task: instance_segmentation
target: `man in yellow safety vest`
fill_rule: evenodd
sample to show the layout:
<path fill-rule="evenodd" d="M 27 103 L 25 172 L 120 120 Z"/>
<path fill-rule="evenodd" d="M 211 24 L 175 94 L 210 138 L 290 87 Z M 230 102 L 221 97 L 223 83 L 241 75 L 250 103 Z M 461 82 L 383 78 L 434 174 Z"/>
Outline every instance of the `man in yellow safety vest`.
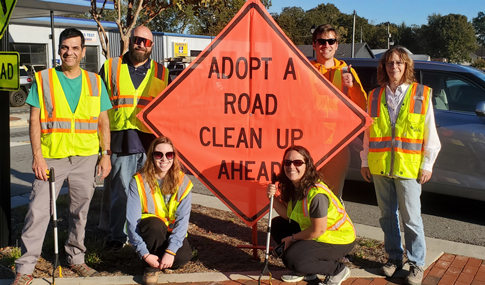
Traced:
<path fill-rule="evenodd" d="M 343 61 L 335 58 L 335 54 L 338 48 L 339 35 L 336 29 L 328 24 L 317 26 L 313 34 L 313 48 L 315 51 L 316 57 L 315 61 L 311 61 L 312 65 L 327 79 L 351 100 L 364 110 L 366 109 L 366 103 L 367 95 L 363 88 L 357 73 Z M 341 199 L 345 179 L 350 163 L 350 152 L 347 146 L 338 153 L 319 170 L 324 176 L 325 182 L 337 197 Z"/>
<path fill-rule="evenodd" d="M 155 97 L 163 91 L 168 84 L 169 71 L 161 64 L 149 59 L 153 48 L 153 36 L 150 30 L 144 26 L 139 26 L 133 30 L 129 46 L 129 52 L 119 57 L 108 59 L 101 68 L 100 75 L 104 79 L 113 107 L 108 113 L 110 122 L 111 136 L 111 161 L 113 168 L 105 183 L 105 191 L 111 195 L 111 204 L 109 208 L 109 229 L 110 233 L 106 247 L 110 249 L 119 249 L 123 246 L 127 239 L 124 229 L 126 218 L 127 193 L 131 179 L 137 170 L 142 167 L 146 159 L 146 151 L 155 137 L 149 130 L 136 116 Z"/>
<path fill-rule="evenodd" d="M 31 275 L 40 256 L 45 233 L 47 229 L 51 212 L 51 204 L 46 169 L 54 168 L 56 184 L 56 198 L 60 191 L 64 180 L 69 180 L 70 210 L 69 220 L 70 228 L 65 247 L 68 262 L 72 270 L 85 277 L 96 276 L 98 272 L 84 264 L 84 256 L 86 249 L 84 245 L 85 229 L 90 202 L 94 194 L 95 182 L 95 168 L 98 160 L 100 145 L 103 152 L 97 173 L 101 180 L 107 176 L 111 169 L 109 156 L 106 152 L 110 144 L 109 121 L 107 111 L 112 107 L 104 84 L 99 75 L 80 69 L 80 63 L 85 54 L 84 35 L 78 30 L 70 27 L 60 34 L 58 53 L 63 64 L 59 67 L 40 71 L 35 74 L 36 80 L 31 89 L 27 101 L 31 106 L 30 121 L 30 134 L 33 157 L 32 168 L 36 177 L 33 186 L 28 212 L 26 216 L 22 233 L 22 256 L 16 260 L 17 277 L 12 285 L 29 285 L 33 280 Z"/>

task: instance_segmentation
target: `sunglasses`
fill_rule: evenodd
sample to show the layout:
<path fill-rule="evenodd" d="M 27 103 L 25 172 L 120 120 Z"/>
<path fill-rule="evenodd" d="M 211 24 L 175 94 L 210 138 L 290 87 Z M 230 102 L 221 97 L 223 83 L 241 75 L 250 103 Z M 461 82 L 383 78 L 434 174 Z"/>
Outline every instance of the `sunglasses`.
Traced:
<path fill-rule="evenodd" d="M 291 166 L 291 164 L 295 165 L 295 167 L 299 167 L 303 165 L 304 164 L 306 163 L 302 160 L 286 160 L 286 158 L 283 162 L 284 166 L 288 166 L 287 167 Z"/>
<path fill-rule="evenodd" d="M 154 42 L 150 40 L 142 37 L 134 36 L 132 38 L 132 42 L 137 45 L 141 45 L 141 43 L 143 43 L 145 47 L 151 47 L 153 43 Z"/>
<path fill-rule="evenodd" d="M 315 42 L 319 42 L 317 43 L 323 46 L 326 45 L 327 41 L 329 45 L 334 45 L 337 41 L 337 39 L 316 39 Z"/>
<path fill-rule="evenodd" d="M 164 154 L 163 152 L 155 151 L 153 152 L 153 156 L 156 160 L 160 160 L 165 154 L 166 159 L 169 160 L 173 160 L 175 156 L 175 154 L 172 150 L 172 152 L 168 152 Z"/>

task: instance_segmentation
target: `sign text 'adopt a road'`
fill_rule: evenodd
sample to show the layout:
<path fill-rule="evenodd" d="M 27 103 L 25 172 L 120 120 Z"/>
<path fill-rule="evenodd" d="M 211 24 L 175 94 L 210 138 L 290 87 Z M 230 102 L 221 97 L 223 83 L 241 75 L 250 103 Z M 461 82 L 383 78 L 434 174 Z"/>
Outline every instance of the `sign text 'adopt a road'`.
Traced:
<path fill-rule="evenodd" d="M 183 73 L 137 116 L 158 136 L 165 135 L 172 139 L 180 154 L 180 158 L 190 171 L 195 175 L 218 197 L 250 227 L 267 212 L 269 201 L 266 196 L 266 186 L 270 181 L 272 172 L 280 173 L 281 161 L 285 149 L 292 145 L 302 145 L 310 151 L 316 163 L 321 166 L 360 133 L 371 122 L 369 117 L 322 76 L 308 61 L 285 35 L 258 0 L 249 0 L 228 25 Z"/>

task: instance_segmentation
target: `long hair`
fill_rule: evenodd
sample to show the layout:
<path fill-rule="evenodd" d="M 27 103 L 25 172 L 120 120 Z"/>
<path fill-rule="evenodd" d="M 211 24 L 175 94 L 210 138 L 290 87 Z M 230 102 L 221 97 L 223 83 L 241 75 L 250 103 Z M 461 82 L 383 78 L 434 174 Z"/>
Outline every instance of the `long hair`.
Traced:
<path fill-rule="evenodd" d="M 401 84 L 405 83 L 410 84 L 416 81 L 414 74 L 414 62 L 409 56 L 404 47 L 400 46 L 396 46 L 387 50 L 380 58 L 378 67 L 377 72 L 377 76 L 378 84 L 382 87 L 386 87 L 389 83 L 389 77 L 386 70 L 386 65 L 389 61 L 394 53 L 396 53 L 405 65 L 405 71 L 400 83 Z"/>
<path fill-rule="evenodd" d="M 280 182 L 278 187 L 279 187 L 281 194 L 281 200 L 287 204 L 291 199 L 295 202 L 302 199 L 306 196 L 306 190 L 312 187 L 320 181 L 324 181 L 322 174 L 318 172 L 314 164 L 314 162 L 308 150 L 302 146 L 295 146 L 297 145 L 287 148 L 284 154 L 282 164 L 282 170 L 279 174 L 277 180 Z M 291 180 L 286 176 L 284 169 L 284 160 L 288 152 L 292 151 L 292 150 L 296 151 L 303 156 L 306 168 L 305 172 L 301 178 L 299 187 L 295 187 Z"/>
<path fill-rule="evenodd" d="M 137 172 L 143 175 L 145 181 L 147 181 L 150 187 L 152 192 L 155 191 L 157 183 L 156 173 L 157 169 L 155 159 L 153 156 L 154 151 L 157 145 L 164 143 L 171 145 L 175 154 L 172 165 L 165 177 L 161 186 L 160 187 L 162 194 L 166 195 L 169 194 L 173 194 L 177 191 L 180 180 L 180 171 L 183 171 L 183 167 L 180 162 L 178 158 L 178 152 L 173 143 L 168 137 L 162 137 L 157 138 L 151 143 L 147 153 L 147 158 L 145 163 L 141 169 Z"/>

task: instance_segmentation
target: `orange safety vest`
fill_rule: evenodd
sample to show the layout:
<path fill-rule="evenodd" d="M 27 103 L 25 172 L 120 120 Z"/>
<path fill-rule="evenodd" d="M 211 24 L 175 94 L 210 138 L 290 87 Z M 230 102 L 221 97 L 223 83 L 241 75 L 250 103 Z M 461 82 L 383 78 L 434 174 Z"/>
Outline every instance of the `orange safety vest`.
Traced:
<path fill-rule="evenodd" d="M 182 172 L 180 172 L 180 180 L 177 191 L 171 196 L 168 205 L 164 201 L 163 195 L 158 185 L 157 184 L 156 189 L 151 189 L 148 183 L 144 181 L 142 174 L 136 174 L 134 177 L 136 181 L 141 205 L 142 215 L 142 219 L 150 217 L 158 217 L 164 222 L 167 227 L 169 232 L 173 230 L 176 219 L 175 213 L 179 204 L 189 193 L 193 187 L 193 185 L 189 178 Z"/>

